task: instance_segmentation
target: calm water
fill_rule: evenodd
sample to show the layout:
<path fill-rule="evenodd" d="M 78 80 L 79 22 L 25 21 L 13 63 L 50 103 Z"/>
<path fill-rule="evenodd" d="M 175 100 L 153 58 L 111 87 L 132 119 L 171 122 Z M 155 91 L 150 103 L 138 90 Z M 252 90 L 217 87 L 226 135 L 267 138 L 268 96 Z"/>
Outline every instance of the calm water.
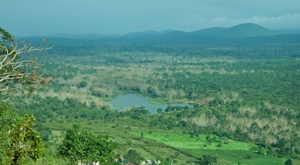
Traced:
<path fill-rule="evenodd" d="M 130 107 L 137 106 L 141 106 L 145 107 L 146 110 L 149 110 L 150 113 L 157 113 L 157 109 L 160 108 L 164 111 L 169 105 L 174 106 L 186 106 L 193 107 L 192 105 L 188 104 L 177 103 L 175 104 L 164 104 L 160 105 L 149 103 L 149 100 L 151 99 L 135 94 L 126 94 L 124 95 L 120 95 L 116 97 L 109 102 L 111 105 L 111 109 L 116 110 L 124 110 Z"/>

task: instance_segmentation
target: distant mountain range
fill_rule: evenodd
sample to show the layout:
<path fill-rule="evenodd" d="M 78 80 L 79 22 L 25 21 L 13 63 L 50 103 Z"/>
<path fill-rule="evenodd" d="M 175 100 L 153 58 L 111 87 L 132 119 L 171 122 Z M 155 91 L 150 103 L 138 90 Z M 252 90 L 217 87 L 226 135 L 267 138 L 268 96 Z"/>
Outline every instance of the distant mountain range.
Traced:
<path fill-rule="evenodd" d="M 213 28 L 209 28 L 193 32 L 190 32 L 194 35 L 203 36 L 225 37 L 234 37 L 241 38 L 246 37 L 265 36 L 269 36 L 274 34 L 275 33 L 259 25 L 251 23 L 246 23 L 244 24 L 237 25 L 229 28 L 221 28 L 217 27 Z"/>
<path fill-rule="evenodd" d="M 129 33 L 124 35 L 108 35 L 88 34 L 78 35 L 64 34 L 60 34 L 48 35 L 47 38 L 55 40 L 60 39 L 85 40 L 102 43 L 130 44 L 232 44 L 249 43 L 253 42 L 257 43 L 288 42 L 300 42 L 300 31 L 278 31 L 270 30 L 266 28 L 256 24 L 250 23 L 244 23 L 229 28 L 219 27 L 208 28 L 196 31 L 188 32 L 174 30 L 158 31 L 150 31 Z"/>
<path fill-rule="evenodd" d="M 66 34 L 60 33 L 62 34 L 56 34 L 48 35 L 45 37 L 52 38 L 62 38 L 77 39 L 90 40 L 102 38 L 111 38 L 120 37 L 120 35 L 113 35 L 115 34 L 108 35 L 92 34 L 93 33 L 85 34 Z"/>
<path fill-rule="evenodd" d="M 82 39 L 86 39 L 109 38 L 114 38 L 118 37 L 127 38 L 132 38 L 142 36 L 164 36 L 162 35 L 171 36 L 169 35 L 178 36 L 188 35 L 201 36 L 219 37 L 234 38 L 256 37 L 259 36 L 268 36 L 282 34 L 291 34 L 296 33 L 300 34 L 300 30 L 298 31 L 290 31 L 286 30 L 273 31 L 259 25 L 252 23 L 243 23 L 245 24 L 241 24 L 231 27 L 227 28 L 221 27 L 217 27 L 202 29 L 197 31 L 187 32 L 179 31 L 175 30 L 155 31 L 135 32 L 126 34 L 122 36 L 120 35 L 110 35 L 88 34 L 57 34 L 49 35 L 46 37 L 57 38 L 63 38 Z"/>

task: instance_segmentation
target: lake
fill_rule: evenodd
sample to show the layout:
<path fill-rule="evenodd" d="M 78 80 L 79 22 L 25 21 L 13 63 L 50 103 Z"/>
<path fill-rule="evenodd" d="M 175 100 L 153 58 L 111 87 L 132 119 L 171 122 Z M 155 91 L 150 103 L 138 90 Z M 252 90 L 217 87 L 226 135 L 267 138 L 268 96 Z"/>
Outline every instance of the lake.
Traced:
<path fill-rule="evenodd" d="M 149 103 L 150 98 L 145 97 L 137 94 L 125 94 L 123 95 L 119 95 L 110 101 L 109 102 L 111 106 L 111 109 L 116 110 L 125 110 L 129 108 L 130 107 L 138 106 L 141 107 L 141 106 L 145 107 L 146 110 L 149 110 L 150 113 L 157 113 L 157 109 L 161 108 L 163 111 L 169 106 L 183 106 L 181 107 L 187 106 L 191 108 L 194 106 L 190 104 L 181 103 L 167 104 L 157 104 Z"/>

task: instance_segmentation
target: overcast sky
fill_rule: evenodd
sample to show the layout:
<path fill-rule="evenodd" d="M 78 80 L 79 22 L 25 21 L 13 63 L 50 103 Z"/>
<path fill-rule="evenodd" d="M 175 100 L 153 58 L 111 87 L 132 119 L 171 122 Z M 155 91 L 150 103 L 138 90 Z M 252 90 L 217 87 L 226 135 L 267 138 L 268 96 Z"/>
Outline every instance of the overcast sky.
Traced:
<path fill-rule="evenodd" d="M 300 0 L 0 0 L 0 26 L 16 36 L 20 36 L 43 35 L 59 33 L 76 34 L 96 33 L 99 34 L 124 34 L 130 32 L 151 30 L 155 30 L 159 31 L 171 29 L 187 31 L 192 31 L 210 27 L 229 27 L 237 24 L 249 22 L 259 24 L 270 29 L 300 29 Z"/>

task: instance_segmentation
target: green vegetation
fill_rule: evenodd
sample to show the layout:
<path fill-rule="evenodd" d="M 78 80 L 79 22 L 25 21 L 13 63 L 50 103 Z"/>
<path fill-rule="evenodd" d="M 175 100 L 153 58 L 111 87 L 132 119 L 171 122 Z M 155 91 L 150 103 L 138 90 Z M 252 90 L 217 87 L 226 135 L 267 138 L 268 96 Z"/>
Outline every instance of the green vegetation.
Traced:
<path fill-rule="evenodd" d="M 38 70 L 45 75 L 54 75 L 53 83 L 41 87 L 38 83 L 26 84 L 37 90 L 31 92 L 31 98 L 21 92 L 8 92 L 2 98 L 9 98 L 11 105 L 1 103 L 1 135 L 2 139 L 9 139 L 7 132 L 20 126 L 21 121 L 25 121 L 32 132 L 32 142 L 39 142 L 43 141 L 44 145 L 30 145 L 36 143 L 28 142 L 29 146 L 39 147 L 38 153 L 34 153 L 32 160 L 20 161 L 24 164 L 42 164 L 47 161 L 51 164 L 69 164 L 72 158 L 72 163 L 100 161 L 107 164 L 112 163 L 119 164 L 123 161 L 140 162 L 144 160 L 159 160 L 164 164 L 271 164 L 300 164 L 300 113 L 299 109 L 300 99 L 300 80 L 299 41 L 267 44 L 258 46 L 232 45 L 228 46 L 220 45 L 206 45 L 182 44 L 174 45 L 162 44 L 154 45 L 108 44 L 97 41 L 87 41 L 55 39 L 50 38 L 47 42 L 56 42 L 55 47 L 38 60 L 46 64 Z M 107 101 L 115 96 L 125 93 L 135 93 L 152 98 L 150 102 L 157 103 L 187 102 L 193 104 L 192 108 L 188 107 L 170 106 L 166 109 L 159 109 L 157 114 L 150 114 L 148 110 L 143 107 L 134 107 L 129 110 L 120 112 L 111 110 Z M 10 145 L 10 141 L 1 142 L 1 153 L 8 153 L 6 145 Z M 0 155 L 1 162 L 12 162 L 11 155 Z M 20 87 L 16 82 L 10 82 L 11 87 Z M 28 156 L 20 155 L 22 159 L 32 156 L 28 150 Z M 80 129 L 72 128 L 74 124 L 79 125 Z M 35 46 L 35 39 L 28 39 Z M 3 109 L 14 109 L 8 112 Z M 14 144 L 22 141 L 17 139 Z M 18 113 L 19 117 L 12 115 Z M 36 119 L 35 123 L 32 114 Z"/>
<path fill-rule="evenodd" d="M 80 162 L 84 163 L 91 164 L 94 162 L 105 163 L 114 161 L 114 157 L 113 153 L 114 147 L 108 140 L 108 137 L 101 137 L 96 135 L 91 132 L 87 131 L 79 131 L 79 127 L 78 125 L 74 125 L 72 129 L 67 130 L 64 138 L 62 144 L 59 149 L 59 153 L 63 156 L 67 157 L 69 160 L 71 165 L 72 164 L 76 164 L 76 162 Z"/>
<path fill-rule="evenodd" d="M 12 92 L 20 92 L 24 93 L 27 91 L 30 95 L 34 89 L 34 84 L 38 83 L 41 84 L 45 84 L 46 80 L 41 76 L 38 75 L 39 66 L 36 62 L 36 60 L 27 60 L 23 61 L 19 59 L 24 52 L 41 51 L 44 49 L 35 49 L 29 45 L 24 44 L 22 48 L 18 48 L 15 39 L 7 32 L 4 29 L 0 28 L 0 98 L 0 123 L 1 127 L 0 142 L 0 163 L 3 164 L 15 164 L 14 165 L 26 163 L 31 160 L 35 161 L 42 156 L 44 146 L 38 132 L 34 129 L 35 123 L 35 119 L 33 115 L 25 114 L 23 117 L 16 113 L 12 106 L 4 102 L 9 100 L 9 94 Z M 29 87 L 24 91 L 24 87 Z"/>
<path fill-rule="evenodd" d="M 214 139 L 209 145 L 209 141 L 206 137 L 211 136 L 209 135 L 205 135 L 203 134 L 198 136 L 192 137 L 188 134 L 184 134 L 164 133 L 159 133 L 155 132 L 157 133 L 145 134 L 144 137 L 156 140 L 156 141 L 161 142 L 166 144 L 177 148 L 188 149 L 200 149 L 198 148 L 213 150 L 219 149 L 230 150 L 243 150 L 248 151 L 252 147 L 251 144 L 228 139 L 220 139 L 219 137 L 215 136 L 209 137 L 213 139 Z M 224 144 L 222 147 L 217 147 L 220 142 Z"/>
<path fill-rule="evenodd" d="M 162 133 L 156 132 L 149 134 L 144 134 L 144 137 L 156 140 L 157 142 L 161 142 L 170 146 L 175 147 L 181 149 L 186 152 L 188 152 L 196 156 L 201 155 L 212 155 L 218 158 L 219 163 L 224 164 L 233 164 L 239 162 L 243 164 L 259 164 L 263 162 L 267 164 L 277 164 L 283 160 L 272 156 L 261 156 L 254 152 L 249 152 L 254 144 L 251 144 L 224 138 L 221 138 L 214 135 L 206 135 L 202 134 L 197 137 L 192 137 L 187 134 L 175 134 L 171 132 L 167 133 Z M 211 144 L 207 137 L 213 138 Z M 223 144 L 220 146 L 219 144 Z"/>
<path fill-rule="evenodd" d="M 33 128 L 35 124 L 35 120 L 33 115 L 20 116 L 14 112 L 10 106 L 4 103 L 1 103 L 0 119 L 1 127 L 0 129 L 1 133 L 0 135 L 1 139 L 0 151 L 1 155 L 0 156 L 0 160 L 1 164 L 20 164 L 25 162 L 31 159 L 36 160 L 42 156 L 42 151 L 44 150 L 44 146 L 42 140 L 39 136 L 38 132 Z"/>

